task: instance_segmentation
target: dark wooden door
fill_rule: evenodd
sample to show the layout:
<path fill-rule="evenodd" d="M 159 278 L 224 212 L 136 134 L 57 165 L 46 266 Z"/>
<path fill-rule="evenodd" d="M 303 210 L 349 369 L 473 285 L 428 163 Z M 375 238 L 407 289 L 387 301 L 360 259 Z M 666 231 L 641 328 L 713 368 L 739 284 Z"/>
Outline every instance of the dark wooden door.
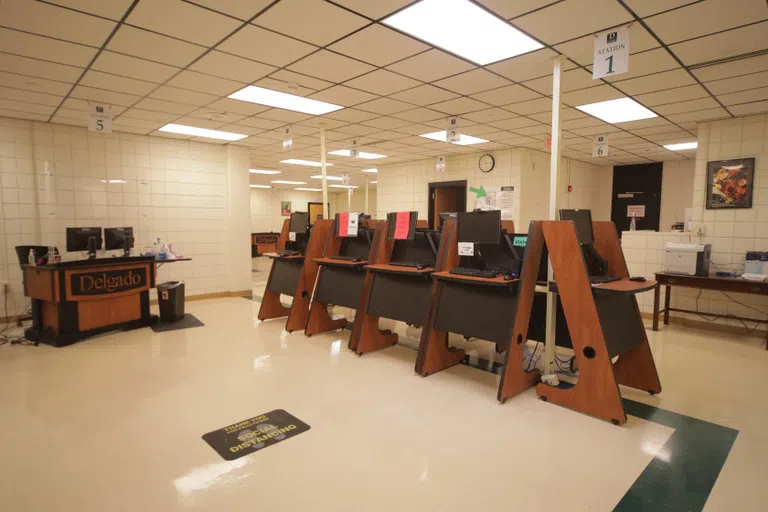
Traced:
<path fill-rule="evenodd" d="M 613 184 L 611 218 L 620 233 L 629 230 L 631 219 L 628 212 L 632 206 L 637 207 L 644 206 L 644 215 L 635 217 L 637 230 L 659 230 L 663 163 L 658 163 L 632 165 L 615 166 L 613 172 Z"/>

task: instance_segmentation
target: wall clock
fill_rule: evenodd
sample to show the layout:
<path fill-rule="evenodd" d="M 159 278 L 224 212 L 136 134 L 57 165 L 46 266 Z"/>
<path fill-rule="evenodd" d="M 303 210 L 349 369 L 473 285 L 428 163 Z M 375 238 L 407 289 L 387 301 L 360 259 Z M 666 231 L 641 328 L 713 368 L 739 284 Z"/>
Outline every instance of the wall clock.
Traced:
<path fill-rule="evenodd" d="M 489 172 L 493 170 L 495 166 L 495 160 L 491 154 L 483 154 L 479 159 L 478 165 L 480 170 L 485 173 Z"/>

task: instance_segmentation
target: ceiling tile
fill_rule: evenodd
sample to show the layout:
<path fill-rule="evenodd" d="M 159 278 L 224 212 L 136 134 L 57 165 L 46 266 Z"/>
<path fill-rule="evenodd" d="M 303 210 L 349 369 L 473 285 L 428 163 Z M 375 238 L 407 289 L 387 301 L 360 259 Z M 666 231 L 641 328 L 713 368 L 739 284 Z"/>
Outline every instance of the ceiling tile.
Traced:
<path fill-rule="evenodd" d="M 212 46 L 240 26 L 241 22 L 195 5 L 176 0 L 157 0 L 150 2 L 139 2 L 128 17 L 126 23 L 144 28 L 176 38 L 207 46 Z"/>
<path fill-rule="evenodd" d="M 689 65 L 722 59 L 765 49 L 765 35 L 768 31 L 768 22 L 762 22 L 748 27 L 732 30 L 693 40 L 672 45 L 670 49 L 679 57 L 684 64 Z"/>
<path fill-rule="evenodd" d="M 463 115 L 464 120 L 465 118 L 477 123 L 481 123 L 492 122 L 517 117 L 517 114 L 498 108 L 490 108 L 487 109 L 469 113 Z"/>
<path fill-rule="evenodd" d="M 132 108 L 125 111 L 121 115 L 121 117 L 127 117 L 135 119 L 139 119 L 166 123 L 170 123 L 179 116 L 178 115 L 170 113 L 155 112 L 136 108 Z"/>
<path fill-rule="evenodd" d="M 758 113 L 762 113 L 768 111 L 768 101 L 763 101 L 761 102 L 744 104 L 742 105 L 736 105 L 729 108 L 734 115 L 745 115 Z"/>
<path fill-rule="evenodd" d="M 0 71 L 0 84 L 12 88 L 61 96 L 65 96 L 71 87 L 70 83 L 48 80 L 42 78 L 32 77 Z"/>
<path fill-rule="evenodd" d="M 238 120 L 238 124 L 259 128 L 265 130 L 271 130 L 279 127 L 284 125 L 285 123 L 269 119 L 266 119 L 254 116 L 255 117 L 251 117 L 245 118 L 239 121 Z"/>
<path fill-rule="evenodd" d="M 514 132 L 518 134 L 532 136 L 532 135 L 547 134 L 551 133 L 551 126 L 543 124 L 542 124 L 520 128 L 515 129 Z"/>
<path fill-rule="evenodd" d="M 78 85 L 71 93 L 71 97 L 92 101 L 118 105 L 123 106 L 131 106 L 141 97 L 133 95 L 110 91 Z"/>
<path fill-rule="evenodd" d="M 434 49 L 409 58 L 387 67 L 394 71 L 426 82 L 430 82 L 442 78 L 466 71 L 474 68 L 475 66 L 439 50 Z"/>
<path fill-rule="evenodd" d="M 536 126 L 541 125 L 537 121 L 522 117 L 513 117 L 515 118 L 501 119 L 489 122 L 490 125 L 499 129 L 506 130 L 510 130 L 519 133 L 519 129 L 527 127 Z"/>
<path fill-rule="evenodd" d="M 263 77 L 276 70 L 278 68 L 214 50 L 209 53 L 193 64 L 189 69 L 205 73 L 219 77 L 226 78 L 249 84 Z"/>
<path fill-rule="evenodd" d="M 315 90 L 299 86 L 295 83 L 291 84 L 280 80 L 276 80 L 270 77 L 265 77 L 255 82 L 254 85 L 268 89 L 287 93 L 299 96 L 307 97 L 315 92 Z"/>
<path fill-rule="evenodd" d="M 346 82 L 345 85 L 366 91 L 381 95 L 389 95 L 396 92 L 415 87 L 420 84 L 420 82 L 392 72 L 384 69 L 380 69 Z"/>
<path fill-rule="evenodd" d="M 154 111 L 184 115 L 196 110 L 195 106 L 150 98 L 145 98 L 136 104 L 137 108 Z"/>
<path fill-rule="evenodd" d="M 224 109 L 217 105 L 211 105 L 199 109 L 189 114 L 189 117 L 202 119 L 220 124 L 224 123 L 228 124 L 236 122 L 248 116 L 231 108 Z"/>
<path fill-rule="evenodd" d="M 350 123 L 357 123 L 377 117 L 378 114 L 371 113 L 358 110 L 351 108 L 346 108 L 325 115 L 321 117 L 331 119 L 344 121 Z"/>
<path fill-rule="evenodd" d="M 553 44 L 590 34 L 631 21 L 633 17 L 619 3 L 613 0 L 565 0 L 527 15 L 514 19 L 514 25 L 524 30 L 533 36 L 549 44 Z"/>
<path fill-rule="evenodd" d="M 762 72 L 746 75 L 736 76 L 732 78 L 708 82 L 705 85 L 712 93 L 717 95 L 764 87 L 768 86 L 768 72 Z"/>
<path fill-rule="evenodd" d="M 565 93 L 561 96 L 563 102 L 573 106 L 577 106 L 624 97 L 624 94 L 608 85 L 600 85 L 598 86 Z M 504 107 L 508 109 L 508 105 Z"/>
<path fill-rule="evenodd" d="M 727 106 L 744 103 L 768 100 L 768 87 L 762 87 L 764 88 L 755 89 L 717 96 L 717 99 L 723 104 Z"/>
<path fill-rule="evenodd" d="M 408 125 L 410 121 L 406 121 L 392 117 L 383 116 L 378 118 L 373 119 L 363 122 L 364 125 L 387 130 L 394 130 L 400 127 Z M 412 110 L 397 114 L 401 117 L 405 114 L 415 112 Z M 432 115 L 441 115 L 432 111 Z M 421 121 L 415 118 L 413 122 L 419 122 Z M 422 110 L 426 111 L 428 109 L 414 109 L 417 110 Z"/>
<path fill-rule="evenodd" d="M 426 108 L 420 108 L 422 107 L 394 114 L 395 117 L 409 121 L 413 123 L 421 123 L 445 117 L 445 114 Z M 383 126 L 381 127 L 389 129 L 402 127 L 404 124 L 397 126 Z M 374 126 L 378 126 L 371 121 L 370 124 Z"/>
<path fill-rule="evenodd" d="M 508 0 L 479 0 L 479 2 L 500 16 L 506 19 L 513 18 L 553 3 L 558 0 L 518 0 L 511 2 Z"/>
<path fill-rule="evenodd" d="M 378 0 L 374 1 L 368 0 L 335 0 L 335 3 L 339 4 L 365 16 L 375 19 L 381 18 L 413 2 L 415 0 Z"/>
<path fill-rule="evenodd" d="M 219 96 L 168 86 L 162 86 L 149 95 L 151 98 L 179 103 L 184 103 L 189 105 L 202 106 L 216 100 Z"/>
<path fill-rule="evenodd" d="M 123 25 L 118 30 L 108 44 L 107 48 L 114 51 L 180 67 L 184 67 L 204 52 L 205 48 L 133 27 Z"/>
<path fill-rule="evenodd" d="M 697 84 L 679 88 L 639 95 L 634 98 L 645 106 L 651 107 L 657 105 L 679 102 L 707 97 L 710 97 L 704 88 Z"/>
<path fill-rule="evenodd" d="M 376 24 L 365 28 L 345 38 L 329 47 L 330 49 L 338 52 L 381 67 L 423 51 L 431 48 L 411 38 L 384 26 Z"/>
<path fill-rule="evenodd" d="M 667 116 L 669 120 L 676 123 L 680 122 L 701 121 L 730 117 L 727 111 L 721 108 L 714 108 L 716 109 L 705 110 L 675 114 Z"/>
<path fill-rule="evenodd" d="M 317 48 L 313 46 L 296 40 L 252 25 L 247 25 L 217 47 L 216 49 L 279 67 L 287 65 L 307 55 Z"/>
<path fill-rule="evenodd" d="M 414 88 L 391 95 L 392 98 L 398 100 L 414 104 L 423 106 L 455 98 L 457 94 L 426 84 Z"/>
<path fill-rule="evenodd" d="M 0 98 L 17 101 L 32 103 L 56 107 L 63 101 L 63 96 L 16 89 L 0 86 Z"/>
<path fill-rule="evenodd" d="M 55 4 L 115 20 L 120 20 L 131 4 L 133 0 L 112 0 L 108 1 L 98 0 L 48 0 L 48 3 Z"/>
<path fill-rule="evenodd" d="M 630 56 L 629 72 L 623 74 L 607 77 L 606 81 L 613 82 L 621 81 L 646 75 L 679 68 L 677 61 L 672 57 L 666 49 L 659 48 Z"/>
<path fill-rule="evenodd" d="M 266 7 L 270 5 L 275 0 L 188 0 L 191 2 L 243 20 L 248 20 L 257 14 Z"/>
<path fill-rule="evenodd" d="M 157 87 L 156 83 L 119 76 L 92 70 L 89 70 L 80 81 L 81 85 L 136 95 L 140 96 L 144 96 Z"/>
<path fill-rule="evenodd" d="M 552 98 L 540 98 L 536 99 L 512 104 L 504 106 L 504 109 L 520 114 L 524 115 L 541 112 L 547 112 L 552 110 Z"/>
<path fill-rule="evenodd" d="M 343 86 L 335 86 L 309 96 L 312 98 L 344 106 L 350 106 L 376 99 L 376 95 Z"/>
<path fill-rule="evenodd" d="M 0 110 L 7 110 L 25 112 L 49 116 L 54 112 L 56 106 L 50 106 L 24 102 L 2 99 L 0 99 Z M 12 115 L 9 117 L 17 117 L 19 116 Z"/>
<path fill-rule="evenodd" d="M 48 120 L 49 115 L 35 113 L 23 112 L 13 110 L 0 107 L 0 116 L 7 117 L 11 117 L 15 118 L 42 121 L 44 122 Z"/>
<path fill-rule="evenodd" d="M 768 54 L 758 56 L 715 65 L 708 66 L 691 70 L 696 77 L 705 82 L 736 77 L 762 71 L 768 70 Z"/>
<path fill-rule="evenodd" d="M 520 82 L 553 74 L 553 59 L 557 54 L 549 49 L 542 49 L 523 55 L 519 56 L 487 66 L 488 69 L 504 76 L 513 81 Z"/>
<path fill-rule="evenodd" d="M 668 45 L 673 43 L 706 35 L 768 18 L 768 5 L 764 2 L 757 2 L 753 0 L 707 0 L 648 18 L 644 22 Z"/>
<path fill-rule="evenodd" d="M 99 56 L 91 67 L 91 69 L 108 73 L 130 77 L 152 82 L 161 83 L 167 80 L 181 68 L 174 67 L 109 51 L 103 51 Z"/>
<path fill-rule="evenodd" d="M 186 116 L 176 120 L 174 123 L 189 126 L 191 126 L 208 129 L 219 129 L 224 123 L 217 121 L 213 121 L 196 117 Z"/>
<path fill-rule="evenodd" d="M 101 46 L 116 25 L 115 21 L 110 21 L 41 2 L 16 0 L 0 2 L 0 19 L 5 27 L 12 28 L 35 34 L 41 35 L 97 47 Z"/>
<path fill-rule="evenodd" d="M 348 11 L 321 0 L 282 0 L 257 18 L 254 23 L 260 26 L 321 46 L 329 44 L 368 24 L 368 20 Z"/>
<path fill-rule="evenodd" d="M 289 66 L 290 71 L 291 70 L 337 83 L 343 82 L 360 75 L 372 71 L 375 67 L 325 50 L 321 50 Z"/>
<path fill-rule="evenodd" d="M 472 98 L 494 105 L 503 105 L 538 98 L 542 95 L 520 85 L 515 84 L 472 95 Z"/>
<path fill-rule="evenodd" d="M 228 98 L 223 98 L 204 106 L 205 107 L 200 111 L 211 112 L 215 111 L 224 112 L 231 112 L 248 116 L 256 115 L 269 109 L 270 108 L 262 105 Z M 198 115 L 194 113 L 191 115 Z"/>
<path fill-rule="evenodd" d="M 168 82 L 168 85 L 220 96 L 225 96 L 237 91 L 243 87 L 243 83 L 225 79 L 192 71 L 183 71 Z"/>
<path fill-rule="evenodd" d="M 688 101 L 680 101 L 664 105 L 660 105 L 653 108 L 654 111 L 661 115 L 667 116 L 671 114 L 675 114 L 685 112 L 690 112 L 715 108 L 719 106 L 713 98 L 709 97 L 702 98 Z"/>
<path fill-rule="evenodd" d="M 335 140 L 347 139 L 350 135 L 355 135 L 360 136 L 369 135 L 380 131 L 380 129 L 373 127 L 360 124 L 352 124 L 336 128 L 334 133 L 343 134 L 343 137 L 337 137 Z"/>
<path fill-rule="evenodd" d="M 654 14 L 698 1 L 699 0 L 625 0 L 626 4 L 637 14 L 641 17 L 649 16 Z"/>
<path fill-rule="evenodd" d="M 602 82 L 593 80 L 591 73 L 581 68 L 576 68 L 562 73 L 562 80 L 561 84 L 563 93 L 565 92 L 592 87 L 602 84 Z M 542 94 L 551 95 L 553 90 L 553 75 L 548 76 L 525 82 L 524 83 L 525 86 L 535 90 Z"/>
<path fill-rule="evenodd" d="M 48 62 L 40 60 L 0 53 L 0 69 L 8 72 L 70 83 L 74 83 L 79 78 L 83 71 L 81 68 Z"/>
<path fill-rule="evenodd" d="M 684 69 L 679 69 L 633 79 L 623 81 L 615 83 L 615 86 L 625 93 L 631 95 L 636 95 L 656 91 L 676 88 L 694 84 L 695 80 Z"/>
<path fill-rule="evenodd" d="M 311 116 L 305 114 L 279 109 L 271 109 L 259 114 L 259 117 L 283 122 L 283 124 L 288 123 L 296 123 L 310 118 Z"/>
<path fill-rule="evenodd" d="M 430 108 L 443 112 L 449 115 L 458 115 L 470 112 L 487 109 L 487 105 L 470 98 L 464 98 L 462 97 L 431 105 Z"/>
<path fill-rule="evenodd" d="M 128 117 L 121 116 L 113 121 L 113 128 L 117 131 L 127 131 L 126 128 L 135 128 L 137 132 L 144 133 L 160 128 L 166 123 L 156 121 L 136 119 Z M 86 123 L 87 125 L 87 118 Z"/>
<path fill-rule="evenodd" d="M 13 48 L 13 53 L 23 56 L 57 62 L 73 66 L 86 67 L 96 53 L 98 49 L 34 35 L 3 28 L 0 28 L 0 49 Z"/>
<path fill-rule="evenodd" d="M 413 108 L 412 105 L 388 98 L 380 98 L 375 100 L 360 104 L 356 107 L 361 110 L 378 113 L 383 115 L 387 115 L 408 110 Z"/>
<path fill-rule="evenodd" d="M 322 80 L 286 70 L 281 69 L 270 75 L 271 79 L 279 80 L 288 83 L 295 83 L 302 87 L 318 91 L 332 86 L 332 83 Z"/>
<path fill-rule="evenodd" d="M 463 95 L 468 95 L 509 85 L 509 81 L 483 69 L 476 69 L 434 83 L 434 85 L 444 88 Z"/>

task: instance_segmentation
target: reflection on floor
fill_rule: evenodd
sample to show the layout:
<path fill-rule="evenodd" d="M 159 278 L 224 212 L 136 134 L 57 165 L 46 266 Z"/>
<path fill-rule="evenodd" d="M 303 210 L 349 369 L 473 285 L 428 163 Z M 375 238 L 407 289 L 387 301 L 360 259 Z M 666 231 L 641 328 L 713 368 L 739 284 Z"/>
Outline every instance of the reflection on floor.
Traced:
<path fill-rule="evenodd" d="M 768 383 L 768 356 L 758 339 L 745 339 L 674 326 L 649 336 L 665 391 L 656 397 L 622 388 L 630 417 L 623 428 L 538 400 L 532 389 L 502 405 L 496 401 L 497 375 L 461 365 L 423 379 L 414 374 L 415 351 L 401 345 L 359 358 L 345 348 L 349 331 L 305 338 L 301 333 L 285 334 L 283 320 L 257 321 L 259 301 L 230 298 L 187 303 L 187 310 L 205 322 L 205 327 L 160 333 L 146 329 L 105 335 L 65 348 L 0 346 L 0 459 L 0 492 L 4 510 L 54 510 L 101 511 L 258 510 L 285 511 L 500 510 L 533 511 L 554 496 L 553 505 L 571 510 L 662 510 L 653 505 L 711 468 L 705 455 L 713 453 L 710 433 L 722 437 L 723 429 L 681 419 L 686 415 L 740 431 L 703 510 L 762 510 L 768 498 L 768 486 L 764 485 L 764 462 L 768 454 L 768 398 L 763 391 Z M 225 461 L 200 438 L 203 434 L 274 409 L 283 409 L 310 425 L 312 430 L 233 461 Z M 262 295 L 268 272 L 254 273 L 254 298 Z M 662 481 L 647 473 L 652 461 L 666 469 Z M 414 340 L 415 328 L 398 325 L 394 327 Z M 479 347 L 477 357 L 487 353 L 483 342 L 469 341 Z M 678 503 L 671 510 L 701 510 Z"/>

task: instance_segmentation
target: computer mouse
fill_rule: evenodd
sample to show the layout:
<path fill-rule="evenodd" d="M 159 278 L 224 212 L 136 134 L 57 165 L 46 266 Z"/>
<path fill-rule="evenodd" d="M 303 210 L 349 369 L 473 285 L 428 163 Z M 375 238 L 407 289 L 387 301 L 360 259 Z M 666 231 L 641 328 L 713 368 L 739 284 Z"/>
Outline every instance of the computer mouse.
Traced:
<path fill-rule="evenodd" d="M 422 270 L 428 267 L 428 266 L 429 265 L 421 263 L 423 264 L 419 264 L 416 268 L 418 269 L 416 270 Z"/>
<path fill-rule="evenodd" d="M 503 277 L 505 281 L 509 281 L 513 279 L 513 274 L 501 274 Z"/>
<path fill-rule="evenodd" d="M 646 282 L 646 278 L 642 276 L 636 276 L 628 278 L 630 281 L 641 282 Z"/>

